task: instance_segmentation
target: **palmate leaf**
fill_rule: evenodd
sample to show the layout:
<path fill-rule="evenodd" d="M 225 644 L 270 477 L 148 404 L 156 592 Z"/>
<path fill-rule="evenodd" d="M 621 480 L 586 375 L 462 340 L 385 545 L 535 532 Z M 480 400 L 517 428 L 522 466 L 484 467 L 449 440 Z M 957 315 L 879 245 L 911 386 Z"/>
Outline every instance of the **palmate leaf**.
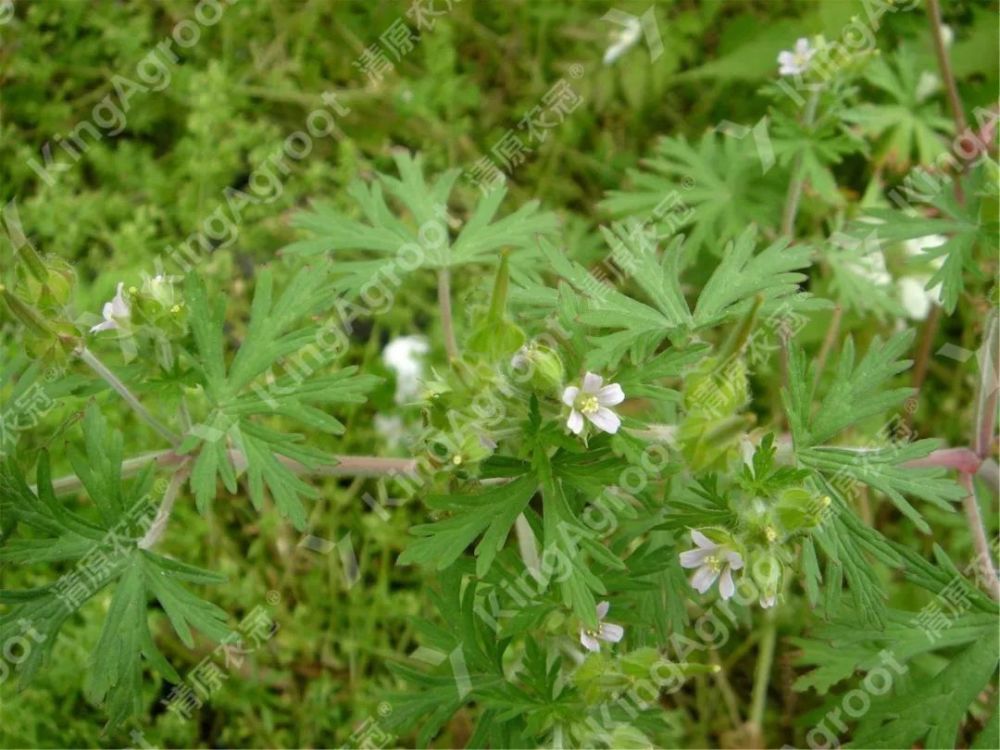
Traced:
<path fill-rule="evenodd" d="M 691 331 L 713 326 L 746 314 L 758 301 L 764 314 L 826 305 L 799 290 L 799 283 L 807 278 L 798 270 L 810 266 L 810 249 L 805 246 L 788 247 L 786 240 L 779 240 L 755 255 L 757 231 L 753 225 L 744 229 L 734 242 L 727 243 L 720 262 L 703 288 L 692 313 L 681 291 L 680 270 L 683 238 L 675 238 L 660 254 L 645 234 L 616 225 L 604 232 L 617 264 L 628 272 L 650 303 L 639 301 L 597 280 L 582 266 L 570 260 L 554 246 L 543 241 L 542 249 L 551 267 L 586 300 L 586 307 L 579 315 L 579 322 L 610 332 L 590 337 L 596 351 L 593 357 L 595 365 L 614 365 L 630 352 L 636 361 L 649 354 L 666 338 L 681 342 Z"/>
<path fill-rule="evenodd" d="M 456 267 L 472 263 L 496 263 L 500 248 L 510 247 L 534 254 L 535 236 L 552 233 L 558 224 L 554 214 L 540 211 L 538 201 L 531 201 L 499 220 L 496 215 L 506 194 L 506 187 L 495 189 L 480 200 L 454 238 L 449 236 L 448 200 L 461 170 L 449 170 L 429 182 L 423 175 L 422 157 L 398 149 L 393 155 L 399 178 L 378 174 L 375 183 L 353 182 L 346 191 L 361 211 L 361 219 L 352 218 L 328 203 L 316 203 L 310 211 L 301 213 L 292 222 L 317 236 L 285 246 L 282 253 L 308 255 L 335 252 L 338 289 L 357 293 L 406 247 L 406 272 L 422 268 Z M 402 210 L 396 212 L 386 200 L 386 192 Z M 376 257 L 360 259 L 350 251 L 364 252 Z"/>
<path fill-rule="evenodd" d="M 980 255 L 984 257 L 996 255 L 998 245 L 997 194 L 994 186 L 996 170 L 995 164 L 984 162 L 963 176 L 950 179 L 927 172 L 908 178 L 897 198 L 929 206 L 933 211 L 933 216 L 913 216 L 895 209 L 871 209 L 848 231 L 867 245 L 883 241 L 897 242 L 934 235 L 944 235 L 948 242 L 924 251 L 925 257 L 918 260 L 941 259 L 940 266 L 926 284 L 927 290 L 941 285 L 941 305 L 950 314 L 954 312 L 967 278 L 983 278 Z M 958 180 L 965 200 L 960 202 L 956 195 L 953 180 Z"/>
<path fill-rule="evenodd" d="M 681 229 L 689 234 L 689 248 L 695 252 L 705 249 L 718 254 L 717 237 L 734 237 L 763 216 L 776 215 L 781 202 L 781 193 L 777 187 L 761 180 L 762 167 L 752 138 L 738 139 L 707 131 L 695 145 L 682 138 L 664 138 L 658 143 L 655 156 L 642 161 L 643 169 L 627 171 L 633 186 L 630 190 L 610 191 L 601 206 L 614 217 L 635 216 L 651 217 L 655 220 L 660 236 L 671 236 Z M 676 194 L 690 210 L 684 218 L 674 209 L 657 218 L 657 207 L 671 194 Z"/>
<path fill-rule="evenodd" d="M 187 279 L 187 294 L 197 355 L 196 361 L 210 409 L 203 423 L 191 429 L 180 447 L 181 452 L 199 451 L 190 478 L 199 511 L 207 512 L 216 493 L 217 478 L 221 478 L 229 491 L 236 491 L 238 474 L 246 468 L 250 498 L 256 509 L 262 509 L 266 490 L 270 493 L 280 513 L 301 530 L 306 524 L 306 515 L 302 497 L 314 497 L 317 491 L 296 475 L 292 462 L 311 467 L 334 459 L 304 444 L 304 437 L 270 429 L 255 418 L 270 416 L 286 417 L 313 429 L 337 435 L 345 431 L 341 422 L 320 407 L 336 404 L 363 404 L 364 394 L 380 380 L 376 376 L 358 375 L 355 367 L 324 375 L 335 353 L 328 345 L 331 330 L 318 323 L 298 324 L 303 318 L 320 310 L 330 300 L 326 274 L 320 268 L 301 268 L 281 295 L 274 299 L 272 273 L 266 269 L 259 274 L 246 334 L 231 362 L 226 362 L 223 326 L 225 301 L 210 302 L 202 280 L 192 273 Z M 284 371 L 275 376 L 274 368 Z"/>
<path fill-rule="evenodd" d="M 497 553 L 503 545 L 514 522 L 535 493 L 539 482 L 534 475 L 526 475 L 507 483 L 474 495 L 452 495 L 427 498 L 429 507 L 451 511 L 455 514 L 446 519 L 430 524 L 418 525 L 411 530 L 418 538 L 400 555 L 399 564 L 433 564 L 439 571 L 449 567 L 480 534 L 484 535 L 475 551 L 477 558 L 477 575 L 482 576 L 489 570 Z"/>
<path fill-rule="evenodd" d="M 142 669 L 147 664 L 167 679 L 179 683 L 179 676 L 154 645 L 148 623 L 148 600 L 156 598 L 182 642 L 193 648 L 192 628 L 217 641 L 228 635 L 224 611 L 188 592 L 181 583 L 223 583 L 226 578 L 137 548 L 159 499 L 152 482 L 152 466 L 128 485 L 121 482 L 120 434 L 109 431 L 97 407 L 91 403 L 84 421 L 86 453 L 73 463 L 86 468 L 80 477 L 96 507 L 98 521 L 68 509 L 57 501 L 52 485 L 47 454 L 41 454 L 37 468 L 37 490 L 31 490 L 13 459 L 0 468 L 0 490 L 4 496 L 3 512 L 15 521 L 20 531 L 33 534 L 6 540 L 0 548 L 0 562 L 26 565 L 57 560 L 76 564 L 56 582 L 32 590 L 0 592 L 0 643 L 33 629 L 30 636 L 38 641 L 18 666 L 21 685 L 30 681 L 49 655 L 67 618 L 107 586 L 114 586 L 111 603 L 98 643 L 93 650 L 85 682 L 87 698 L 106 706 L 111 726 L 117 726 L 142 709 Z M 82 560 L 89 560 L 84 573 Z"/>
<path fill-rule="evenodd" d="M 863 717 L 849 746 L 860 748 L 895 748 L 919 745 L 926 748 L 955 748 L 959 730 L 969 708 L 994 679 L 1000 659 L 1000 646 L 996 637 L 996 621 L 991 627 L 956 656 L 932 679 L 914 680 L 907 689 L 882 701 L 876 701 Z"/>
<path fill-rule="evenodd" d="M 941 444 L 938 440 L 921 440 L 912 443 L 892 444 L 880 447 L 854 449 L 845 447 L 820 446 L 798 450 L 796 455 L 801 465 L 823 472 L 829 478 L 849 478 L 865 484 L 882 493 L 922 532 L 931 533 L 930 527 L 920 514 L 903 496 L 910 495 L 926 501 L 945 511 L 954 511 L 953 503 L 960 501 L 967 494 L 947 473 L 945 469 L 932 467 L 907 467 L 905 463 L 927 456 Z"/>
<path fill-rule="evenodd" d="M 865 77 L 869 83 L 892 97 L 893 103 L 864 103 L 839 113 L 843 119 L 858 126 L 868 135 L 881 138 L 881 142 L 875 149 L 876 164 L 889 166 L 897 170 L 904 170 L 913 163 L 930 164 L 946 150 L 945 137 L 951 130 L 949 119 L 941 115 L 939 103 L 934 98 L 920 97 L 918 81 L 921 69 L 909 46 L 903 44 L 897 52 L 894 63 L 890 63 L 884 56 L 875 57 L 869 62 Z"/>
<path fill-rule="evenodd" d="M 827 441 L 849 427 L 869 417 L 883 413 L 904 400 L 913 392 L 911 388 L 882 389 L 887 381 L 909 367 L 911 361 L 899 359 L 911 346 L 915 333 L 911 329 L 895 335 L 884 343 L 877 336 L 860 362 L 855 362 L 854 340 L 847 338 L 831 382 L 815 413 L 812 412 L 812 401 L 817 386 L 814 367 L 807 364 L 806 354 L 800 349 L 791 351 L 788 388 L 783 390 L 783 397 L 797 451 Z"/>

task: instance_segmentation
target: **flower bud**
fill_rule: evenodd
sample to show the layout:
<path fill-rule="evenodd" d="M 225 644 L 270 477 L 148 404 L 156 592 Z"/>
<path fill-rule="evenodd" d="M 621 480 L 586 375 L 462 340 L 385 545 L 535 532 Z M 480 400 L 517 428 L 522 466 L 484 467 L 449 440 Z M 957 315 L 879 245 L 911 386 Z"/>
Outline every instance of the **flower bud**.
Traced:
<path fill-rule="evenodd" d="M 521 384 L 526 382 L 530 389 L 542 395 L 548 395 L 559 390 L 563 384 L 565 375 L 564 365 L 557 352 L 546 346 L 532 342 L 521 348 L 512 358 L 510 364 L 514 372 L 514 379 Z"/>

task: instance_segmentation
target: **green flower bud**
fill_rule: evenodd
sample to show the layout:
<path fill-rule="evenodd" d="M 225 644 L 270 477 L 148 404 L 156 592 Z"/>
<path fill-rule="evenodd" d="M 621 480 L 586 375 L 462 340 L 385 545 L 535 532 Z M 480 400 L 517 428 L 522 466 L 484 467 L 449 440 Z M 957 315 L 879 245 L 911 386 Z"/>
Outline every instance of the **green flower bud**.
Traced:
<path fill-rule="evenodd" d="M 803 488 L 792 488 L 781 491 L 774 509 L 775 513 L 778 520 L 787 532 L 793 532 L 817 526 L 822 522 L 828 508 L 831 504 L 830 498 L 825 496 L 819 496 Z"/>
<path fill-rule="evenodd" d="M 512 358 L 510 363 L 515 381 L 527 384 L 530 389 L 542 395 L 549 395 L 560 390 L 564 382 L 565 372 L 563 363 L 557 352 L 546 346 L 532 342 L 521 348 Z"/>

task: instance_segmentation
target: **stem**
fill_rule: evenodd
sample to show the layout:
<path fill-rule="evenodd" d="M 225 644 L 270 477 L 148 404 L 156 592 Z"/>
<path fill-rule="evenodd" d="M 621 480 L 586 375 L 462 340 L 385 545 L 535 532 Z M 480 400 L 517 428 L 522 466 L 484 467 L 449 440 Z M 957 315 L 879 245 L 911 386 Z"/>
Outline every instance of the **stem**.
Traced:
<path fill-rule="evenodd" d="M 440 268 L 438 272 L 438 298 L 442 319 L 442 326 L 446 351 L 450 361 L 457 360 L 459 355 L 454 332 L 451 302 L 450 279 L 450 268 Z"/>
<path fill-rule="evenodd" d="M 817 358 L 816 371 L 816 381 L 818 382 L 823 371 L 830 352 L 836 340 L 838 334 L 843 313 L 843 307 L 838 303 L 834 308 L 826 334 Z"/>
<path fill-rule="evenodd" d="M 946 91 L 949 104 L 956 127 L 956 135 L 960 136 L 965 133 L 967 126 L 964 112 L 958 92 L 949 57 L 946 50 L 941 30 L 942 22 L 939 0 L 927 0 L 927 9 L 931 27 L 932 37 L 939 68 Z"/>
<path fill-rule="evenodd" d="M 997 576 L 978 503 L 975 492 L 973 476 L 965 473 L 960 473 L 959 480 L 968 493 L 963 502 L 963 506 L 972 536 L 973 543 L 977 557 L 977 567 L 981 569 L 983 579 L 991 596 L 995 601 L 1000 601 L 1000 580 Z"/>
<path fill-rule="evenodd" d="M 752 695 L 752 704 L 749 722 L 754 735 L 762 738 L 763 717 L 775 648 L 776 634 L 776 628 L 774 610 L 770 608 L 765 615 L 764 627 L 759 644 L 759 650 Z"/>
<path fill-rule="evenodd" d="M 738 703 L 735 693 L 727 678 L 717 652 L 713 649 L 709 651 L 709 660 L 717 669 L 714 676 L 728 711 L 731 724 L 734 729 L 739 729 L 742 725 L 742 720 L 739 712 Z"/>
<path fill-rule="evenodd" d="M 998 317 L 995 308 L 990 314 L 984 332 L 984 338 L 979 363 L 980 374 L 976 397 L 976 406 L 975 431 L 973 448 L 979 457 L 985 459 L 989 455 L 996 426 L 997 399 L 1000 388 L 997 369 L 998 325 Z"/>
<path fill-rule="evenodd" d="M 795 160 L 782 217 L 781 234 L 789 238 L 793 238 L 794 225 L 805 180 L 802 155 L 800 154 Z M 811 126 L 814 121 L 821 91 L 819 87 L 814 88 L 807 103 L 802 123 L 807 127 Z"/>
<path fill-rule="evenodd" d="M 189 472 L 189 468 L 185 461 L 185 465 L 176 471 L 172 475 L 154 519 L 146 533 L 139 541 L 137 545 L 139 549 L 147 550 L 153 547 L 162 537 L 165 532 L 176 500 Z"/>
<path fill-rule="evenodd" d="M 321 465 L 315 468 L 310 468 L 290 458 L 278 455 L 278 461 L 299 474 L 310 474 L 316 476 L 362 476 L 369 477 L 403 475 L 412 476 L 417 473 L 418 463 L 416 459 L 402 458 L 385 458 L 370 456 L 352 456 L 348 455 L 334 456 L 336 463 Z M 168 449 L 144 454 L 123 461 L 120 474 L 123 479 L 137 475 L 148 463 L 155 462 L 161 467 L 178 466 L 188 459 L 187 455 L 176 454 L 173 450 Z M 83 484 L 76 475 L 69 475 L 55 479 L 52 484 L 56 495 L 64 494 L 79 489 Z M 245 458 L 241 452 L 233 450 L 229 453 L 237 466 L 246 466 Z M 32 491 L 37 492 L 37 487 L 31 486 Z"/>
<path fill-rule="evenodd" d="M 85 346 L 81 346 L 76 352 L 77 356 L 92 369 L 95 373 L 109 384 L 129 405 L 137 415 L 155 431 L 173 445 L 178 444 L 180 437 L 159 421 L 141 404 L 137 398 L 119 378 Z"/>

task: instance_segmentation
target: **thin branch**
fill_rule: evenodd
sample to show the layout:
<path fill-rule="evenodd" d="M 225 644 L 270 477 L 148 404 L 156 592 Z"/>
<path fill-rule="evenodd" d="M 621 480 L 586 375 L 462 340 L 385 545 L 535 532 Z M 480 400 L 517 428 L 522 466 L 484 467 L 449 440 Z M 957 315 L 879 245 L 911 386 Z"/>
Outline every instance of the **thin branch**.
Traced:
<path fill-rule="evenodd" d="M 769 609 L 764 616 L 764 623 L 760 641 L 754 681 L 752 691 L 752 699 L 749 725 L 754 737 L 763 738 L 763 720 L 771 669 L 772 669 L 776 637 L 775 609 Z"/>
<path fill-rule="evenodd" d="M 975 492 L 973 476 L 969 474 L 959 473 L 959 481 L 968 494 L 963 501 L 963 506 L 970 529 L 977 559 L 977 566 L 983 574 L 976 577 L 983 579 L 990 594 L 996 601 L 1000 601 L 1000 581 L 997 574 Z"/>
<path fill-rule="evenodd" d="M 805 181 L 802 154 L 795 159 L 782 216 L 781 234 L 789 238 L 793 238 L 795 220 L 797 215 L 799 204 Z M 820 96 L 822 90 L 818 87 L 813 90 L 807 103 L 802 123 L 809 128 L 814 122 Z"/>
<path fill-rule="evenodd" d="M 843 312 L 843 307 L 838 303 L 834 308 L 822 346 L 817 358 L 816 369 L 816 381 L 818 381 L 825 367 L 826 362 L 838 335 Z"/>
<path fill-rule="evenodd" d="M 441 267 L 438 271 L 438 299 L 442 320 L 442 326 L 446 351 L 450 361 L 458 360 L 458 350 L 454 332 L 451 302 L 450 277 L 450 269 Z"/>
<path fill-rule="evenodd" d="M 939 0 L 927 0 L 927 10 L 931 26 L 931 32 L 938 64 L 943 82 L 945 87 L 949 104 L 956 127 L 956 135 L 961 136 L 967 129 L 965 115 L 945 45 L 941 28 L 942 22 Z"/>
<path fill-rule="evenodd" d="M 137 543 L 138 549 L 150 550 L 162 537 L 165 532 L 177 498 L 189 472 L 189 465 L 186 461 L 179 469 L 172 474 L 154 519 L 146 533 Z"/>
<path fill-rule="evenodd" d="M 173 445 L 177 445 L 181 437 L 172 431 L 152 415 L 141 403 L 138 399 L 118 377 L 85 346 L 81 346 L 76 352 L 77 356 L 85 363 L 114 390 L 125 400 L 135 413 L 155 431 Z"/>

